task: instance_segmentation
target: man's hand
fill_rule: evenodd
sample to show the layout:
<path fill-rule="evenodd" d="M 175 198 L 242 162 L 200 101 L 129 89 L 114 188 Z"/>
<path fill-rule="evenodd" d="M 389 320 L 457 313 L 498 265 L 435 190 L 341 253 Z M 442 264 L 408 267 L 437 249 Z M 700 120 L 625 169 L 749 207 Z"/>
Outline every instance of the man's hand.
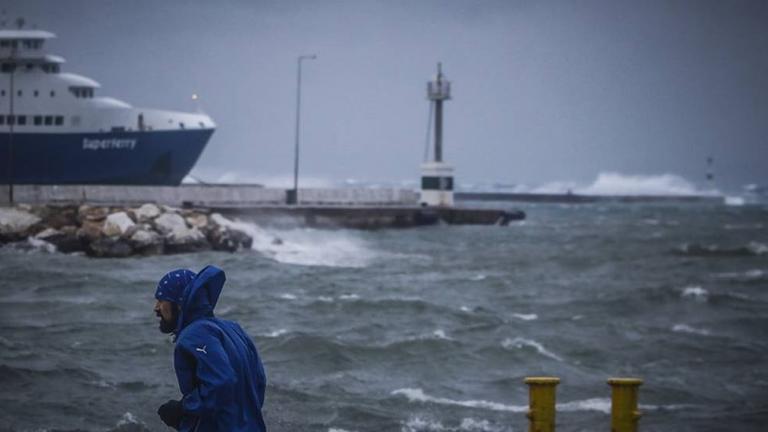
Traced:
<path fill-rule="evenodd" d="M 168 426 L 178 430 L 179 429 L 182 416 L 182 405 L 180 401 L 173 400 L 169 400 L 158 408 L 157 412 L 163 422 Z"/>

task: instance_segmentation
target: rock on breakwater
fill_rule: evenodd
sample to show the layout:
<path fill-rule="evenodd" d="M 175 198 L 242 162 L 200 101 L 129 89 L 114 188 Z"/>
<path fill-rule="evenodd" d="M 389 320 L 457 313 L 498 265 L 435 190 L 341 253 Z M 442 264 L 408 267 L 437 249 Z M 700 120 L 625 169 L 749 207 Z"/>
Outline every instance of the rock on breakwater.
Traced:
<path fill-rule="evenodd" d="M 152 255 L 217 250 L 233 252 L 251 247 L 253 238 L 230 221 L 219 214 L 203 208 L 187 209 L 151 204 L 144 204 L 138 207 L 75 205 L 22 205 L 0 208 L 0 244 L 26 242 L 45 242 L 54 246 L 58 250 L 65 253 L 80 252 L 95 257 L 124 257 L 138 255 Z"/>

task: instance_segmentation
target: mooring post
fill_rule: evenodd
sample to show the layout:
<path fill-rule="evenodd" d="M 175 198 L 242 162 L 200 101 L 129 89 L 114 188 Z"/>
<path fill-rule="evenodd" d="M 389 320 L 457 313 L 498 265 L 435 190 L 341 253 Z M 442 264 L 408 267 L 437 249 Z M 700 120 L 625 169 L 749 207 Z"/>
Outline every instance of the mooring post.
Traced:
<path fill-rule="evenodd" d="M 638 406 L 638 391 L 639 387 L 642 383 L 642 379 L 632 378 L 612 378 L 607 381 L 612 388 L 611 423 L 611 432 L 636 432 L 638 429 L 638 421 L 641 416 Z"/>
<path fill-rule="evenodd" d="M 529 387 L 529 409 L 527 416 L 529 419 L 529 432 L 555 432 L 555 390 L 561 379 L 554 377 L 527 377 L 524 381 Z"/>

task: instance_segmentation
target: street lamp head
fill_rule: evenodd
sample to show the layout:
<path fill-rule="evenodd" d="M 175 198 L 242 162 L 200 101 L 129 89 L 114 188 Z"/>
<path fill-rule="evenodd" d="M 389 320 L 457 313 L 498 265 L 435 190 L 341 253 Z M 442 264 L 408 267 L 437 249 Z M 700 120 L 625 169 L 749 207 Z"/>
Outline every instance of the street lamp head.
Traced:
<path fill-rule="evenodd" d="M 299 56 L 299 61 L 300 61 L 304 59 L 309 59 L 313 60 L 317 58 L 318 57 L 314 54 L 310 54 L 308 55 L 303 55 Z"/>

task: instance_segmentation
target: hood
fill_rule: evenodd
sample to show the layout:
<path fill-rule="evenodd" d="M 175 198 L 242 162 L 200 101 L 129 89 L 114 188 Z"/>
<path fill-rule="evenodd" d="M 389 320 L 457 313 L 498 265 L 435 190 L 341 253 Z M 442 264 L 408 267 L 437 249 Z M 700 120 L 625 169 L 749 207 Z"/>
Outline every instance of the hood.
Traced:
<path fill-rule="evenodd" d="M 175 333 L 177 337 L 184 328 L 194 321 L 200 318 L 213 316 L 213 312 L 221 292 L 226 279 L 224 271 L 214 266 L 210 265 L 202 269 L 190 283 L 185 288 L 182 297 L 177 327 Z"/>

